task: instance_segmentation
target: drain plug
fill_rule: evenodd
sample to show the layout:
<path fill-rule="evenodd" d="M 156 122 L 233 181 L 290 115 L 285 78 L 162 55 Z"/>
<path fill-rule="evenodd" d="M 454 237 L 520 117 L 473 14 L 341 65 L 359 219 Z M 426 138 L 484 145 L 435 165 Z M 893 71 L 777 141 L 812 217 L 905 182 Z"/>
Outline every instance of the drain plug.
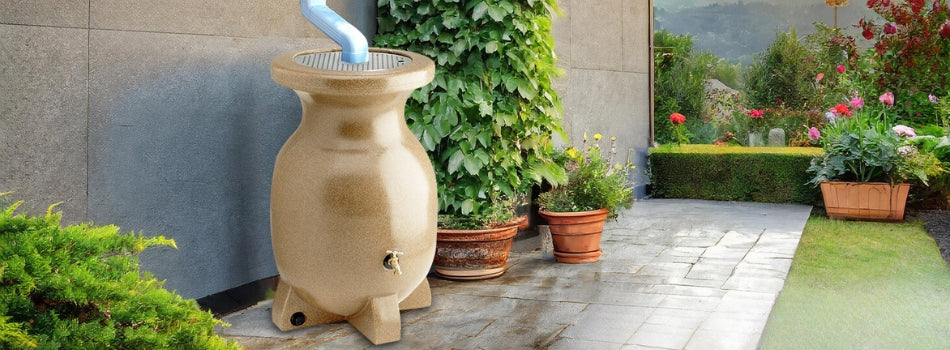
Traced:
<path fill-rule="evenodd" d="M 290 323 L 294 326 L 299 326 L 303 325 L 306 321 L 306 316 L 301 312 L 297 312 L 293 314 L 292 314 L 290 319 Z"/>

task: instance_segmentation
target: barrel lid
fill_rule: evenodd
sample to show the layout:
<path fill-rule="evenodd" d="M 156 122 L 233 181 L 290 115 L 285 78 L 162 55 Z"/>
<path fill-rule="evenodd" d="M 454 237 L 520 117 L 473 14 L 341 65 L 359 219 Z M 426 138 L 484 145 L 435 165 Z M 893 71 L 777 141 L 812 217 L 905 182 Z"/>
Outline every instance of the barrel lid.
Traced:
<path fill-rule="evenodd" d="M 342 54 L 339 50 L 333 52 L 318 52 L 299 55 L 294 57 L 294 61 L 299 64 L 306 66 L 324 70 L 345 71 L 378 71 L 396 68 L 412 62 L 411 58 L 406 56 L 392 53 L 382 52 L 370 52 L 366 63 L 353 64 L 342 61 Z"/>
<path fill-rule="evenodd" d="M 359 64 L 344 63 L 340 59 L 341 53 L 339 48 L 328 48 L 297 52 L 288 52 L 275 57 L 271 63 L 271 75 L 275 82 L 283 86 L 302 92 L 331 95 L 372 95 L 408 91 L 427 85 L 433 79 L 435 67 L 431 59 L 417 53 L 407 51 L 378 48 L 370 48 L 368 62 Z"/>

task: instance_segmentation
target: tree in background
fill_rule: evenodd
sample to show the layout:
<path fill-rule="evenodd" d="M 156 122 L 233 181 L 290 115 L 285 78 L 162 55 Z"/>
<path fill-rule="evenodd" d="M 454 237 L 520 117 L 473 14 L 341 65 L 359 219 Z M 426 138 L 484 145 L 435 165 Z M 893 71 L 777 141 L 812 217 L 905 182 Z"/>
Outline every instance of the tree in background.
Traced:
<path fill-rule="evenodd" d="M 800 41 L 793 27 L 788 33 L 779 32 L 776 39 L 755 63 L 744 72 L 744 89 L 749 105 L 758 108 L 776 108 L 783 107 L 796 110 L 805 110 L 822 107 L 818 101 L 819 97 L 815 86 L 827 75 L 821 71 L 821 65 L 817 64 L 816 54 Z"/>
<path fill-rule="evenodd" d="M 654 35 L 655 51 L 654 73 L 655 77 L 654 88 L 654 123 L 656 127 L 654 138 L 656 143 L 667 143 L 676 142 L 672 127 L 664 127 L 670 124 L 667 118 L 673 113 L 678 113 L 687 116 L 685 125 L 687 130 L 695 130 L 701 128 L 703 123 L 704 95 L 704 85 L 708 75 L 705 64 L 701 64 L 694 58 L 692 38 L 688 35 L 678 35 L 663 31 L 656 31 Z"/>

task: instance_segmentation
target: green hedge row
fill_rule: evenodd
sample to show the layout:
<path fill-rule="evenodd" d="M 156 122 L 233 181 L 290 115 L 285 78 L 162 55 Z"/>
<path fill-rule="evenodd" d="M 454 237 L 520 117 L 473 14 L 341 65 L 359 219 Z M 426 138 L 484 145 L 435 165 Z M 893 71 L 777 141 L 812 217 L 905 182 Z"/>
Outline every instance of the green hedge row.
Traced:
<path fill-rule="evenodd" d="M 649 154 L 652 188 L 652 195 L 657 198 L 684 198 L 717 200 L 815 204 L 820 203 L 820 189 L 806 184 L 812 177 L 806 171 L 810 164 L 811 159 L 822 152 L 821 148 L 801 147 L 722 147 L 711 145 L 685 145 L 678 147 L 665 146 L 651 150 Z"/>

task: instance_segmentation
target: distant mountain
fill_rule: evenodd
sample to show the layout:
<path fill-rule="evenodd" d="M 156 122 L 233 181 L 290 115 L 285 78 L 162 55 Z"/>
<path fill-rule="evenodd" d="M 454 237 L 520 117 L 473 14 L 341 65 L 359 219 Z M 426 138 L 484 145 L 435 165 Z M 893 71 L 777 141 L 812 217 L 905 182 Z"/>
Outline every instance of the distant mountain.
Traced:
<path fill-rule="evenodd" d="M 697 49 L 711 52 L 716 55 L 745 65 L 751 63 L 755 55 L 764 51 L 775 38 L 778 31 L 787 32 L 791 26 L 795 28 L 800 37 L 814 32 L 814 23 L 818 22 L 833 25 L 835 11 L 820 0 L 810 0 L 807 4 L 800 1 L 774 0 L 741 1 L 735 0 L 656 0 L 654 4 L 655 10 L 655 29 L 680 34 L 688 34 L 692 36 Z M 852 27 L 863 16 L 877 16 L 864 6 L 864 1 L 854 0 L 849 6 L 838 8 L 838 25 L 856 38 L 860 38 L 859 32 Z"/>

